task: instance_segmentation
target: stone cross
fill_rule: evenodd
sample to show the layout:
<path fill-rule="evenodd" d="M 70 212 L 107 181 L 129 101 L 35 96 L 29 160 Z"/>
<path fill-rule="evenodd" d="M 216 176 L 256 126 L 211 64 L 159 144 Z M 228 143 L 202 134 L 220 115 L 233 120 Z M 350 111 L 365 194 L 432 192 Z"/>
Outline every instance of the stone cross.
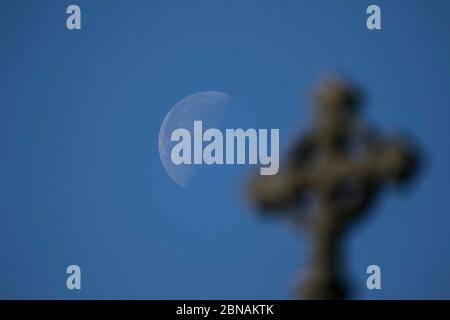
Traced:
<path fill-rule="evenodd" d="M 342 280 L 340 272 L 341 256 L 340 248 L 343 233 L 353 222 L 360 218 L 379 192 L 382 186 L 406 181 L 414 172 L 417 164 L 417 153 L 405 139 L 399 136 L 384 137 L 366 125 L 358 116 L 359 92 L 342 79 L 335 77 L 324 83 L 315 93 L 315 125 L 303 138 L 299 139 L 288 157 L 287 162 L 276 176 L 258 176 L 250 181 L 249 192 L 251 200 L 267 212 L 276 208 L 307 231 L 311 241 L 311 255 L 306 275 L 299 287 L 298 297 L 306 299 L 342 299 L 348 297 L 348 288 Z"/>

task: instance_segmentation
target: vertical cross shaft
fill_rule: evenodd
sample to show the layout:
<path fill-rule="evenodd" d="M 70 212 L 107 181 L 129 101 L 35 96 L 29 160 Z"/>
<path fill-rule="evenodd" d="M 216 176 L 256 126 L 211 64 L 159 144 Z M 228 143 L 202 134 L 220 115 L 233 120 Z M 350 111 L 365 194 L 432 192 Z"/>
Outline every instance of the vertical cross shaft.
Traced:
<path fill-rule="evenodd" d="M 341 255 L 340 250 L 342 237 L 345 230 L 351 223 L 361 216 L 383 185 L 396 182 L 401 182 L 412 175 L 416 166 L 417 158 L 416 154 L 403 138 L 397 137 L 384 138 L 368 127 L 358 118 L 358 93 L 343 80 L 335 78 L 319 88 L 315 97 L 316 117 L 315 126 L 298 141 L 289 155 L 286 166 L 275 176 L 258 176 L 250 182 L 250 198 L 263 209 L 280 209 L 290 212 L 289 217 L 308 231 L 313 246 L 306 276 L 299 288 L 299 296 L 308 299 L 342 299 L 348 296 L 347 289 L 340 277 Z"/>

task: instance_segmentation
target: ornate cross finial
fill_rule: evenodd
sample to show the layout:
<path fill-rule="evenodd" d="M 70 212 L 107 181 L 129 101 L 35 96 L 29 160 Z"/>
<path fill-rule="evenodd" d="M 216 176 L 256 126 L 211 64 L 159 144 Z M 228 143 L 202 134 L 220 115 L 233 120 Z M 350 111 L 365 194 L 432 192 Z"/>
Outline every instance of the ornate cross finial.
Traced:
<path fill-rule="evenodd" d="M 298 141 L 289 155 L 285 166 L 276 176 L 258 176 L 251 181 L 249 190 L 250 198 L 263 209 L 279 209 L 287 212 L 287 216 L 306 229 L 313 243 L 308 272 L 299 289 L 299 297 L 307 299 L 339 299 L 346 298 L 348 294 L 347 289 L 340 277 L 340 248 L 343 231 L 363 214 L 383 185 L 403 182 L 412 175 L 417 163 L 417 155 L 403 137 L 384 137 L 368 127 L 358 116 L 359 93 L 341 78 L 333 78 L 321 85 L 315 95 L 315 126 Z"/>

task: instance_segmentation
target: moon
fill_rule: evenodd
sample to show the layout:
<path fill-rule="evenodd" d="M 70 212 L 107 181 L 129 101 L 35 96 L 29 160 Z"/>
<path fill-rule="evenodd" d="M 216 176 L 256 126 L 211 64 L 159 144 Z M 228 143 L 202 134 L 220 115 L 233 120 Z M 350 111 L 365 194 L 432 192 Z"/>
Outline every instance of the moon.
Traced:
<path fill-rule="evenodd" d="M 173 130 L 180 128 L 187 128 L 193 136 L 193 124 L 195 120 L 202 120 L 203 124 L 203 130 L 217 126 L 231 103 L 231 96 L 225 93 L 216 91 L 202 91 L 190 95 L 177 102 L 170 110 L 165 117 L 160 128 L 158 143 L 160 159 L 167 173 L 175 183 L 186 189 L 190 186 L 195 174 L 195 169 L 200 165 L 176 165 L 172 163 L 171 156 L 171 151 L 174 143 L 170 140 Z"/>

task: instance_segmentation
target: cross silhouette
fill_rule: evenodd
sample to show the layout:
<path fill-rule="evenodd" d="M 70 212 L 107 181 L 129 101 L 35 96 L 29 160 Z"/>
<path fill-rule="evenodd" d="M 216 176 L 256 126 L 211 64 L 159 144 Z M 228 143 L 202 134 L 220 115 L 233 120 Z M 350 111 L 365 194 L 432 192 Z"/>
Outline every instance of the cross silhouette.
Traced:
<path fill-rule="evenodd" d="M 340 246 L 343 233 L 350 224 L 360 218 L 384 185 L 405 182 L 416 171 L 418 155 L 405 138 L 399 136 L 383 137 L 364 123 L 358 116 L 360 93 L 341 78 L 333 77 L 321 85 L 315 95 L 315 126 L 298 141 L 288 156 L 287 162 L 276 176 L 258 176 L 250 180 L 249 197 L 266 211 L 273 209 L 284 210 L 290 220 L 307 229 L 312 242 L 312 254 L 309 263 L 309 270 L 299 287 L 298 297 L 308 299 L 342 299 L 348 297 L 348 290 L 341 278 L 340 270 L 341 260 Z"/>

